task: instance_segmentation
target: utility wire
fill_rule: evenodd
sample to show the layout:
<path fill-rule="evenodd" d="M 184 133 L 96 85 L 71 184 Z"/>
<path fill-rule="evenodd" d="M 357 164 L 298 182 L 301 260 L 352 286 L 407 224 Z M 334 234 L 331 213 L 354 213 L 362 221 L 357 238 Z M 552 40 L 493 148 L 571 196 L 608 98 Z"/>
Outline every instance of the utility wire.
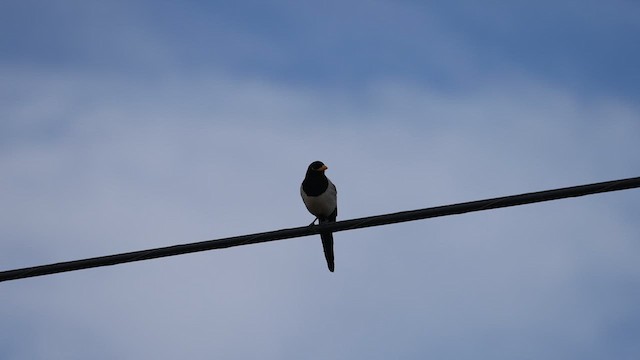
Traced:
<path fill-rule="evenodd" d="M 316 225 L 292 228 L 260 233 L 151 249 L 117 254 L 57 263 L 4 271 L 0 272 L 0 282 L 5 281 L 97 267 L 197 252 L 306 236 L 318 234 L 325 231 L 335 232 L 362 228 L 472 212 L 527 204 L 588 195 L 599 193 L 623 190 L 640 187 L 640 177 L 631 178 L 590 184 L 522 194 L 427 208 L 423 209 L 373 216 Z"/>

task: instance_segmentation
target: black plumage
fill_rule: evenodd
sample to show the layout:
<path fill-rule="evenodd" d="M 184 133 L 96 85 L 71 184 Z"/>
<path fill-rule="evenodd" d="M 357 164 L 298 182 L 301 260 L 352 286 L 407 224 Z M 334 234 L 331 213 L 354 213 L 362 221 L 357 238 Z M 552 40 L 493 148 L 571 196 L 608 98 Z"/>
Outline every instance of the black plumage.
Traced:
<path fill-rule="evenodd" d="M 331 222 L 335 222 L 337 217 L 337 191 L 335 185 L 325 176 L 324 172 L 327 168 L 321 161 L 315 161 L 309 165 L 304 179 L 301 186 L 301 195 L 304 203 L 310 213 L 317 217 L 320 224 Z M 333 234 L 330 232 L 321 232 L 321 236 L 325 257 L 329 269 L 332 273 L 335 268 L 333 246 Z"/>

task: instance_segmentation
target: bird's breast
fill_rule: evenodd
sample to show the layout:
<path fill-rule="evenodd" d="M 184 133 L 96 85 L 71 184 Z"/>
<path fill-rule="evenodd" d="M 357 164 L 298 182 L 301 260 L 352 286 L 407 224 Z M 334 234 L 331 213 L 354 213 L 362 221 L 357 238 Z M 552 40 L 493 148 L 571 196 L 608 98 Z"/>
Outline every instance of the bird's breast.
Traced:
<path fill-rule="evenodd" d="M 317 196 L 307 196 L 302 187 L 301 188 L 301 195 L 304 203 L 309 212 L 315 216 L 320 217 L 326 217 L 332 214 L 337 206 L 337 195 L 334 186 L 329 186 L 325 192 Z"/>

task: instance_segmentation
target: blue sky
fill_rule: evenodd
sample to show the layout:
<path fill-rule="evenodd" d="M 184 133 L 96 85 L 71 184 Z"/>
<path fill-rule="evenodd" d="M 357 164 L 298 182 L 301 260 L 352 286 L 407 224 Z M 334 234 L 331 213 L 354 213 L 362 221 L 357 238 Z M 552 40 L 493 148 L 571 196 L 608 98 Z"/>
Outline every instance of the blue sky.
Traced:
<path fill-rule="evenodd" d="M 5 1 L 0 4 L 0 254 L 0 267 L 8 269 L 298 226 L 312 221 L 299 198 L 299 185 L 309 162 L 320 159 L 329 166 L 328 175 L 338 187 L 340 218 L 345 219 L 639 175 L 640 101 L 640 6 L 632 1 L 445 3 L 397 1 L 264 2 L 144 1 L 115 2 L 69 1 Z M 640 212 L 640 195 L 634 190 L 335 234 L 336 273 L 326 271 L 319 238 L 309 237 L 9 282 L 0 284 L 0 358 L 7 359 L 267 358 L 281 358 L 598 359 L 636 359 L 640 354 L 640 226 L 635 215 Z"/>

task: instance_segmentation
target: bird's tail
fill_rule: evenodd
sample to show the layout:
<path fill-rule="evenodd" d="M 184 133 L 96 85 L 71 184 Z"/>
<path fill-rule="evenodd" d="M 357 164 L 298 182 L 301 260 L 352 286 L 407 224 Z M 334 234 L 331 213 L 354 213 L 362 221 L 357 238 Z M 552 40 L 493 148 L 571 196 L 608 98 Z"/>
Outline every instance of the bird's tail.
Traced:
<path fill-rule="evenodd" d="M 333 239 L 333 234 L 329 232 L 327 233 L 321 233 L 321 238 L 324 251 L 325 258 L 327 262 L 328 267 L 331 272 L 334 272 L 335 265 L 334 262 Z"/>
<path fill-rule="evenodd" d="M 333 234 L 330 232 L 324 232 L 320 234 L 323 246 L 325 258 L 327 262 L 328 267 L 331 272 L 334 272 L 335 266 L 334 262 L 333 239 Z M 328 218 L 319 219 L 319 223 L 335 222 L 337 218 L 337 207 Z"/>

